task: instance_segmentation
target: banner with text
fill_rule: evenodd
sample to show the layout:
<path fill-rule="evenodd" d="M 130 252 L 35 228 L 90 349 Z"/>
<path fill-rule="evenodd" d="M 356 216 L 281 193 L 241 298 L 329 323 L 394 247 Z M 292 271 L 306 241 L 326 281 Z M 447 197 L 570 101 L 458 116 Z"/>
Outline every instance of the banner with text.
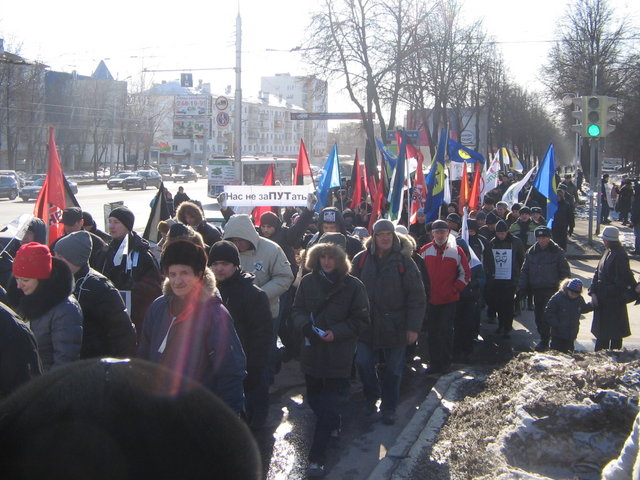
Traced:
<path fill-rule="evenodd" d="M 224 190 L 227 200 L 227 206 L 273 206 L 277 207 L 296 206 L 306 206 L 308 194 L 312 191 L 312 185 L 298 186 L 286 186 L 282 185 L 272 186 L 241 186 L 225 185 Z"/>

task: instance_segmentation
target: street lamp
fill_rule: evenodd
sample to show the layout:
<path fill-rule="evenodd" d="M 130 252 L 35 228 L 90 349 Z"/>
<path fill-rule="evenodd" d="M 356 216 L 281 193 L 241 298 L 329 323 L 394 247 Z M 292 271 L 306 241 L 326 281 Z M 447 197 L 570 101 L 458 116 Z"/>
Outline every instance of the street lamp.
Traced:
<path fill-rule="evenodd" d="M 576 131 L 575 140 L 575 149 L 574 170 L 576 170 L 580 167 L 581 149 L 580 135 Z M 574 92 L 564 94 L 562 99 L 563 105 L 568 106 L 574 105 L 574 99 L 579 97 L 579 93 Z M 576 121 L 575 125 L 578 125 L 580 123 L 576 117 Z M 574 112 L 576 112 L 578 108 L 574 108 Z"/>

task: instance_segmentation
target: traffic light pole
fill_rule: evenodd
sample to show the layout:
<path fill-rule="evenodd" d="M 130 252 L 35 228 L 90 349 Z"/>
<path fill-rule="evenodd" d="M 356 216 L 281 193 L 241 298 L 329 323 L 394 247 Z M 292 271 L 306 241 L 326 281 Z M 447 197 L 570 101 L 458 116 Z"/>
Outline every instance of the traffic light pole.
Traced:
<path fill-rule="evenodd" d="M 589 139 L 590 151 L 590 179 L 591 193 L 589 196 L 589 211 L 588 234 L 588 243 L 593 246 L 593 240 L 594 198 L 598 198 L 596 221 L 596 232 L 599 231 L 600 209 L 601 207 L 599 199 L 600 193 L 600 185 L 598 181 L 596 165 L 597 161 L 597 139 L 593 138 Z"/>

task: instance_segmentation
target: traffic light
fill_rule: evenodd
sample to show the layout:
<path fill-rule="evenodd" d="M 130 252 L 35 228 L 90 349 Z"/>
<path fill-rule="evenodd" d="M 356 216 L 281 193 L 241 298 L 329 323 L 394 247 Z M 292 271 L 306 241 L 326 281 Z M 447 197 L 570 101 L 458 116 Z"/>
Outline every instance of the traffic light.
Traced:
<path fill-rule="evenodd" d="M 608 123 L 608 121 L 615 118 L 617 114 L 615 111 L 610 111 L 611 107 L 616 107 L 618 102 L 617 98 L 602 96 L 600 99 L 600 137 L 605 137 L 611 133 L 615 130 L 616 126 Z"/>
<path fill-rule="evenodd" d="M 586 105 L 587 97 L 571 97 L 571 102 L 576 108 L 573 110 L 572 115 L 579 122 L 574 125 L 570 128 L 575 132 L 583 136 L 585 136 L 584 126 L 587 124 L 587 120 L 586 116 L 587 110 Z"/>
<path fill-rule="evenodd" d="M 600 137 L 602 132 L 601 123 L 601 97 L 594 96 L 586 97 L 585 107 L 586 105 L 586 111 L 582 117 L 586 119 L 586 123 L 583 123 L 583 129 L 584 133 L 583 136 L 590 138 L 595 138 Z"/>

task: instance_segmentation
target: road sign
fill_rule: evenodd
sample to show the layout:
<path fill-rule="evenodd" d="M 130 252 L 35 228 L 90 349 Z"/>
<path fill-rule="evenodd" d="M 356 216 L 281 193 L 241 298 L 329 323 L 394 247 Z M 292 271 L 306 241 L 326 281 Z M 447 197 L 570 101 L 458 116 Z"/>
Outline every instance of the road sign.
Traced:
<path fill-rule="evenodd" d="M 419 131 L 417 130 L 406 130 L 405 133 L 407 137 L 411 140 L 413 144 L 417 145 L 419 141 Z M 395 142 L 396 140 L 396 130 L 387 130 L 387 140 L 390 142 Z"/>
<path fill-rule="evenodd" d="M 226 110 L 228 107 L 229 103 L 227 98 L 223 96 L 220 96 L 216 98 L 215 105 L 218 110 Z"/>
<path fill-rule="evenodd" d="M 217 125 L 221 127 L 225 127 L 229 124 L 230 118 L 228 113 L 224 112 L 219 112 L 216 116 L 216 121 Z"/>

